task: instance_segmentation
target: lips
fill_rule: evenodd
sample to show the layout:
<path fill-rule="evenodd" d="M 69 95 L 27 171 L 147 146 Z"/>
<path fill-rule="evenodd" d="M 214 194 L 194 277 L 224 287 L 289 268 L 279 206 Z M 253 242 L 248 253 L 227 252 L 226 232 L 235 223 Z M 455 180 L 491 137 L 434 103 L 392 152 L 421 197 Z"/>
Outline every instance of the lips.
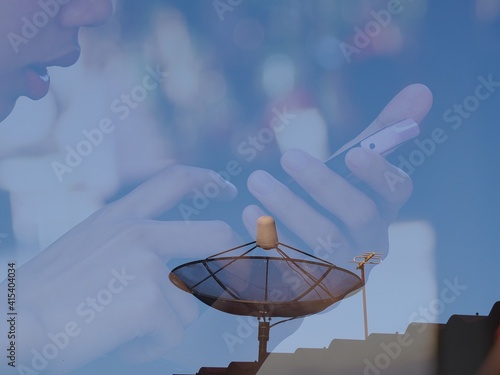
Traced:
<path fill-rule="evenodd" d="M 74 64 L 78 61 L 80 54 L 80 49 L 75 47 L 71 52 L 46 62 L 29 65 L 26 70 L 25 78 L 26 96 L 34 100 L 40 99 L 47 95 L 50 85 L 50 77 L 46 68 L 51 66 L 62 67 L 68 67 Z"/>
<path fill-rule="evenodd" d="M 80 54 L 80 49 L 81 48 L 77 47 L 70 52 L 57 58 L 50 61 L 44 63 L 43 65 L 46 67 L 54 66 L 63 67 L 68 67 L 74 64 L 78 61 Z"/>
<path fill-rule="evenodd" d="M 26 95 L 33 100 L 37 100 L 43 98 L 48 92 L 50 85 L 50 78 L 48 73 L 46 67 L 38 65 L 28 67 L 27 71 L 25 75 Z"/>

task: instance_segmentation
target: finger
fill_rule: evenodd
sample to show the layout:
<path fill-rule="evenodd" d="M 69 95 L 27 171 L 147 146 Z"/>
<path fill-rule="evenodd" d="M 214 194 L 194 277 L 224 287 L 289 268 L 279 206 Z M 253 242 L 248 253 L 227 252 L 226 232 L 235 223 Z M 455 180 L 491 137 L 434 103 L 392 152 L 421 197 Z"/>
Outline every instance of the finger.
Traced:
<path fill-rule="evenodd" d="M 171 209 L 181 202 L 183 198 L 189 195 L 203 195 L 208 199 L 231 199 L 235 197 L 237 193 L 237 189 L 230 183 L 215 172 L 205 169 L 176 165 L 169 167 L 141 185 L 126 196 L 110 205 L 108 205 L 109 211 L 122 217 L 151 218 L 156 216 Z"/>
<path fill-rule="evenodd" d="M 427 114 L 431 108 L 433 99 L 432 94 L 428 87 L 422 84 L 413 84 L 406 87 L 397 94 L 385 107 L 374 121 L 369 127 L 373 127 L 377 130 L 381 129 L 390 124 L 405 118 L 410 118 L 420 123 Z"/>
<path fill-rule="evenodd" d="M 335 244 L 331 247 L 331 251 L 336 257 L 341 248 L 343 252 L 350 251 L 350 247 L 345 237 L 337 226 L 310 206 L 303 200 L 295 195 L 287 188 L 264 171 L 256 171 L 250 177 L 248 181 L 248 187 L 251 193 L 276 217 L 293 233 L 303 240 L 309 247 L 315 250 L 321 249 L 323 242 L 327 240 Z M 344 258 L 344 253 L 340 257 Z"/>
<path fill-rule="evenodd" d="M 320 214 L 302 199 L 294 194 L 286 187 L 266 172 L 262 171 L 256 171 L 248 178 L 248 187 L 251 193 L 274 215 L 285 225 L 301 238 L 307 239 L 315 226 L 327 226 L 331 223 L 324 216 Z M 337 228 L 337 233 L 340 234 Z"/>
<path fill-rule="evenodd" d="M 379 206 L 383 212 L 383 216 L 386 220 L 390 220 L 394 219 L 402 205 L 408 200 L 411 195 L 413 189 L 413 185 L 409 176 L 398 168 L 392 165 L 388 162 L 382 156 L 371 150 L 360 148 L 353 148 L 347 153 L 345 161 L 347 165 L 354 175 L 369 185 L 381 198 Z"/>
<path fill-rule="evenodd" d="M 289 150 L 282 157 L 281 161 L 284 169 L 317 203 L 336 216 L 352 230 L 360 226 L 363 231 L 368 224 L 373 224 L 373 221 L 377 219 L 377 208 L 374 202 L 363 193 L 355 188 L 343 178 L 329 169 L 325 164 L 301 150 Z"/>
<path fill-rule="evenodd" d="M 332 171 L 322 162 L 300 150 L 289 150 L 282 156 L 281 163 L 285 170 L 314 200 L 344 223 L 347 230 L 358 246 L 362 248 L 374 245 L 385 248 L 385 236 L 381 236 L 386 231 L 386 224 L 379 214 L 377 205 L 366 195 L 354 187 L 344 179 Z"/>
<path fill-rule="evenodd" d="M 150 248 L 161 258 L 165 261 L 177 257 L 204 258 L 233 247 L 241 243 L 239 236 L 235 233 L 229 225 L 222 221 L 197 221 L 187 222 L 143 220 L 139 222 L 127 231 L 124 238 L 125 242 L 129 243 L 134 242 L 137 246 Z"/>
<path fill-rule="evenodd" d="M 397 94 L 386 106 L 372 123 L 359 135 L 336 152 L 336 154 L 340 153 L 353 146 L 362 139 L 387 126 L 395 122 L 405 119 L 410 118 L 420 123 L 427 114 L 431 108 L 433 99 L 431 91 L 425 85 L 419 84 L 413 84 L 406 87 Z"/>
<path fill-rule="evenodd" d="M 245 228 L 250 235 L 253 240 L 257 239 L 256 238 L 257 232 L 257 221 L 259 217 L 267 215 L 260 207 L 253 205 L 245 207 L 243 211 L 242 218 Z"/>

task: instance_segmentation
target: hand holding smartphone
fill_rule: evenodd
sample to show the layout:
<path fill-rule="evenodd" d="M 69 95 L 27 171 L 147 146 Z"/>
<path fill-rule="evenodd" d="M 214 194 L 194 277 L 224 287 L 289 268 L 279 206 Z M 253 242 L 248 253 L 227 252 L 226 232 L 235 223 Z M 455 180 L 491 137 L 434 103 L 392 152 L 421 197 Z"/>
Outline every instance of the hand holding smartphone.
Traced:
<path fill-rule="evenodd" d="M 351 149 L 359 147 L 372 150 L 377 153 L 385 157 L 397 149 L 416 137 L 420 134 L 420 129 L 417 123 L 412 119 L 405 119 L 387 126 L 367 136 L 360 141 L 344 150 L 344 146 L 325 161 L 325 164 L 333 171 L 354 185 L 358 185 L 361 181 L 351 173 L 345 162 L 345 156 Z M 296 193 L 300 193 L 297 185 L 292 179 L 285 184 Z"/>
<path fill-rule="evenodd" d="M 385 157 L 402 145 L 419 135 L 420 131 L 418 124 L 412 119 L 406 119 L 390 125 L 368 136 L 352 146 L 341 152 L 334 153 L 325 163 L 328 167 L 338 174 L 355 184 L 360 181 L 352 176 L 351 172 L 345 163 L 345 155 L 352 149 L 358 147 L 372 150 Z"/>

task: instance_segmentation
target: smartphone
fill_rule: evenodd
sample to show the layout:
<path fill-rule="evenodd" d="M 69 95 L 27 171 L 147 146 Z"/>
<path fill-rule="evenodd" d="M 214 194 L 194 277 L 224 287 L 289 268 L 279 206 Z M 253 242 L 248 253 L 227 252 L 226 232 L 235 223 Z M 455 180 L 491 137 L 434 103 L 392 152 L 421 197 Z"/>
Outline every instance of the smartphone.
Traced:
<path fill-rule="evenodd" d="M 419 135 L 420 129 L 417 123 L 412 119 L 406 119 L 387 126 L 363 139 L 359 142 L 343 151 L 333 154 L 330 158 L 325 161 L 326 165 L 335 172 L 354 184 L 358 183 L 360 180 L 354 177 L 345 163 L 345 155 L 353 148 L 360 147 L 372 150 L 385 157 L 402 145 Z"/>

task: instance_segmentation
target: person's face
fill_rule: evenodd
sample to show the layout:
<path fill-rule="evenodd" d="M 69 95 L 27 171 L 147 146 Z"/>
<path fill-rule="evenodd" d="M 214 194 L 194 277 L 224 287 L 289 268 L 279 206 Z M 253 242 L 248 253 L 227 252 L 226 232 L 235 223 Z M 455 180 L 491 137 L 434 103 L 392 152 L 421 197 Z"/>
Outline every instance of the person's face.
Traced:
<path fill-rule="evenodd" d="M 4 119 L 11 111 L 17 99 L 21 96 L 26 96 L 36 100 L 42 98 L 47 94 L 50 82 L 46 67 L 51 66 L 69 66 L 75 63 L 79 57 L 78 34 L 79 28 L 83 26 L 94 26 L 104 22 L 111 16 L 113 9 L 112 0 L 18 0 L 14 1 L 3 1 L 0 16 L 0 121 Z"/>

